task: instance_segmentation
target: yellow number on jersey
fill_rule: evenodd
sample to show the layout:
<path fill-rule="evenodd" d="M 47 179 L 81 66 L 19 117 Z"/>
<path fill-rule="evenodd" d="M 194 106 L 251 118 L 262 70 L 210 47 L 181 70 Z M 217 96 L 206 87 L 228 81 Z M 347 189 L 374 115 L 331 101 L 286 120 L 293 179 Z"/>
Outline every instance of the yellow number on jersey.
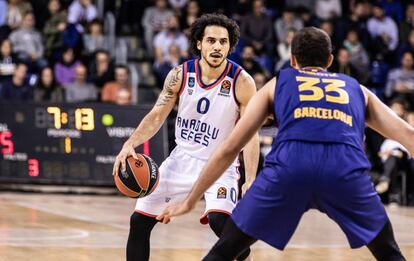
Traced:
<path fill-rule="evenodd" d="M 344 90 L 340 88 L 345 87 L 345 82 L 341 80 L 335 79 L 322 79 L 323 84 L 324 83 L 329 83 L 325 88 L 325 93 L 334 92 L 338 94 L 338 96 L 333 96 L 326 94 L 326 100 L 329 102 L 337 103 L 342 104 L 348 104 L 349 102 L 349 96 L 347 92 Z"/>
<path fill-rule="evenodd" d="M 317 101 L 321 100 L 325 95 L 326 97 L 326 101 L 329 102 L 343 104 L 349 104 L 349 94 L 341 87 L 345 87 L 345 82 L 341 80 L 335 79 L 331 79 L 323 78 L 322 81 L 324 83 L 329 83 L 325 87 L 325 91 L 326 95 L 324 93 L 324 89 L 315 85 L 321 82 L 319 78 L 298 76 L 297 75 L 296 80 L 302 83 L 298 85 L 299 92 L 310 91 L 313 93 L 311 94 L 299 94 L 299 101 Z M 334 96 L 327 93 L 334 93 L 339 94 Z"/>
<path fill-rule="evenodd" d="M 297 76 L 296 79 L 299 82 L 303 82 L 298 86 L 299 90 L 299 92 L 308 91 L 312 91 L 312 94 L 306 94 L 308 95 L 300 94 L 300 101 L 317 101 L 323 98 L 324 94 L 322 88 L 316 86 L 314 86 L 320 82 L 319 78 Z"/>

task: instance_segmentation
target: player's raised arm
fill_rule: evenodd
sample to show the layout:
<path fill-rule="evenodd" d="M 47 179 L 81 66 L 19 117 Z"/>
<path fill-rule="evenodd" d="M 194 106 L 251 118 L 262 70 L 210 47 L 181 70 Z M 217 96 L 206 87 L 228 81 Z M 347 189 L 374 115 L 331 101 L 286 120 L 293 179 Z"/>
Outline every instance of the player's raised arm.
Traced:
<path fill-rule="evenodd" d="M 150 112 L 144 117 L 128 140 L 124 144 L 122 149 L 116 158 L 113 169 L 113 175 L 117 175 L 120 163 L 125 170 L 125 161 L 128 155 L 136 156 L 134 148 L 153 137 L 159 130 L 176 103 L 182 80 L 182 66 L 177 66 L 170 71 L 165 80 L 162 92 L 160 94 L 156 103 Z"/>
<path fill-rule="evenodd" d="M 245 182 L 242 187 L 242 195 L 246 192 L 253 182 L 256 176 L 260 153 L 260 149 L 259 136 L 257 132 L 256 132 L 244 148 L 243 153 L 243 158 L 245 166 L 245 175 L 246 177 Z M 246 72 L 242 71 L 236 82 L 236 97 L 240 104 L 240 114 L 242 118 L 249 102 L 252 98 L 256 92 L 256 87 L 254 81 L 250 75 Z"/>
<path fill-rule="evenodd" d="M 172 216 L 178 216 L 187 213 L 194 208 L 196 203 L 207 189 L 214 183 L 231 164 L 238 155 L 240 151 L 258 130 L 261 126 L 263 122 L 272 110 L 274 91 L 276 83 L 275 77 L 265 85 L 250 101 L 247 106 L 243 115 L 230 135 L 222 145 L 217 149 L 204 167 L 199 177 L 185 201 L 178 204 L 167 207 L 162 214 L 156 218 L 161 221 L 167 224 Z"/>
<path fill-rule="evenodd" d="M 384 104 L 370 91 L 367 88 L 363 87 L 363 91 L 367 98 L 367 111 L 366 122 L 368 126 L 381 134 L 386 137 L 396 141 L 402 144 L 406 148 L 407 148 L 411 155 L 414 155 L 414 129 L 407 123 L 399 117 L 389 108 Z"/>

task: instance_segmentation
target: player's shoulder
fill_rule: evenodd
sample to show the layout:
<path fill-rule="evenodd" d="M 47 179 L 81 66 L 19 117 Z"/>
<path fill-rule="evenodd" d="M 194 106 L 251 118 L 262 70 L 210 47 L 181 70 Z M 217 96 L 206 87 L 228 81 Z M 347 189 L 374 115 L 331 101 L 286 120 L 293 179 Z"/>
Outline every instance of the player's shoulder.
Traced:
<path fill-rule="evenodd" d="M 166 88 L 174 92 L 174 93 L 178 93 L 181 88 L 182 83 L 183 79 L 183 73 L 184 67 L 183 63 L 172 68 L 167 75 L 164 81 L 164 89 Z"/>
<path fill-rule="evenodd" d="M 227 68 L 227 76 L 233 78 L 235 79 L 233 80 L 237 80 L 239 76 L 246 73 L 249 75 L 241 65 L 240 65 L 234 61 L 229 59 L 227 59 L 228 64 L 227 65 L 226 70 Z M 245 77 L 247 75 L 243 76 Z"/>

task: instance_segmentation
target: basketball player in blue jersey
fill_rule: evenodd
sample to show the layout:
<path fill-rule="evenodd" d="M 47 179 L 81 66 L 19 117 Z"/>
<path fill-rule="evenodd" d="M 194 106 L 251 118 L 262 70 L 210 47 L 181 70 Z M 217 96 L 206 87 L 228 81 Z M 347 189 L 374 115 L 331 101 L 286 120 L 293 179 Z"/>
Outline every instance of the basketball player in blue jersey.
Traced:
<path fill-rule="evenodd" d="M 208 159 L 230 134 L 256 90 L 253 78 L 238 65 L 226 58 L 230 52 L 234 50 L 239 38 L 239 28 L 235 22 L 223 15 L 210 14 L 202 16 L 194 22 L 191 28 L 191 38 L 190 43 L 193 53 L 200 58 L 185 63 L 171 70 L 165 80 L 164 87 L 153 109 L 146 115 L 132 135 L 125 143 L 115 162 L 113 174 L 117 176 L 120 163 L 125 170 L 125 158 L 130 155 L 136 157 L 134 149 L 153 136 L 158 131 L 178 100 L 178 110 L 176 122 L 176 147 L 160 167 L 160 181 L 155 191 L 147 197 L 138 200 L 130 222 L 130 231 L 127 246 L 127 260 L 142 261 L 149 259 L 150 249 L 150 233 L 157 222 L 156 218 L 168 204 L 180 202 L 186 197 Z M 226 173 L 203 194 L 207 202 L 205 212 L 200 219 L 201 223 L 208 224 L 217 236 L 221 235 L 223 227 L 236 204 L 238 192 L 238 161 L 234 160 L 224 172 Z M 243 186 L 244 191 L 249 187 L 256 175 L 259 156 L 259 140 L 256 133 L 244 149 L 244 160 L 246 167 L 247 182 Z M 245 260 L 249 255 L 250 250 L 246 249 L 237 260 Z"/>
<path fill-rule="evenodd" d="M 221 174 L 231 163 L 244 145 L 259 128 L 269 114 L 273 114 L 278 124 L 279 131 L 273 143 L 271 152 L 267 155 L 264 168 L 253 184 L 235 208 L 222 233 L 219 240 L 203 260 L 232 260 L 258 239 L 262 240 L 278 249 L 283 250 L 294 232 L 303 213 L 313 207 L 325 213 L 338 224 L 346 235 L 351 247 L 356 248 L 366 245 L 377 260 L 405 260 L 394 238 L 392 227 L 385 210 L 373 186 L 368 173 L 370 165 L 364 152 L 363 144 L 365 123 L 386 137 L 398 141 L 414 156 L 414 129 L 398 117 L 371 92 L 349 76 L 325 71 L 333 61 L 331 42 L 329 36 L 320 29 L 311 27 L 300 30 L 294 37 L 292 44 L 291 68 L 283 70 L 274 78 L 267 83 L 250 102 L 243 116 L 236 126 L 231 135 L 216 152 L 212 155 L 187 198 L 179 204 L 170 206 L 156 218 L 167 223 L 171 217 L 181 215 L 190 211 L 204 192 Z"/>

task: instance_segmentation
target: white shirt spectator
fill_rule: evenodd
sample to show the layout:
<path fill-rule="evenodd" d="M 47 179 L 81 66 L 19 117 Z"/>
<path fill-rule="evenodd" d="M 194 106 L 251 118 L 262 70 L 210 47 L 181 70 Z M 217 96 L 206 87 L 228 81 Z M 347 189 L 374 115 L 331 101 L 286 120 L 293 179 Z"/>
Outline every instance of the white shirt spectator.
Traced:
<path fill-rule="evenodd" d="M 154 37 L 154 47 L 157 48 L 161 49 L 164 59 L 165 61 L 168 57 L 168 53 L 170 45 L 175 45 L 179 47 L 180 48 L 180 52 L 183 53 L 187 51 L 189 47 L 188 39 L 187 38 L 184 34 L 180 32 L 174 33 L 170 33 L 166 31 L 163 31 L 159 33 Z"/>
<path fill-rule="evenodd" d="M 341 2 L 340 0 L 316 0 L 315 7 L 315 12 L 318 18 L 322 20 L 328 20 L 336 17 L 340 17 L 342 13 Z"/>
<path fill-rule="evenodd" d="M 186 6 L 186 5 L 188 1 L 189 0 L 169 0 L 169 4 L 175 9 L 180 9 Z"/>
<path fill-rule="evenodd" d="M 408 152 L 406 148 L 396 141 L 389 139 L 385 139 L 380 148 L 379 154 L 381 158 L 381 159 L 384 163 L 391 155 L 395 156 L 399 156 L 401 152 L 400 151 L 406 152 L 408 155 Z"/>
<path fill-rule="evenodd" d="M 6 20 L 8 12 L 8 5 L 6 0 L 0 0 L 0 26 L 3 26 L 6 22 Z"/>
<path fill-rule="evenodd" d="M 90 2 L 85 5 L 85 6 L 81 4 L 81 0 L 74 0 L 68 9 L 68 23 L 70 23 L 74 24 L 79 23 L 83 21 L 87 21 L 88 22 L 98 17 L 97 8 L 89 1 L 82 0 L 84 1 L 82 2 Z"/>
<path fill-rule="evenodd" d="M 396 24 L 392 18 L 386 16 L 381 19 L 380 19 L 373 17 L 368 20 L 367 27 L 369 32 L 373 38 L 380 36 L 384 34 L 388 35 L 390 37 L 390 41 L 388 43 L 388 48 L 391 50 L 395 50 L 398 44 L 398 28 Z"/>

